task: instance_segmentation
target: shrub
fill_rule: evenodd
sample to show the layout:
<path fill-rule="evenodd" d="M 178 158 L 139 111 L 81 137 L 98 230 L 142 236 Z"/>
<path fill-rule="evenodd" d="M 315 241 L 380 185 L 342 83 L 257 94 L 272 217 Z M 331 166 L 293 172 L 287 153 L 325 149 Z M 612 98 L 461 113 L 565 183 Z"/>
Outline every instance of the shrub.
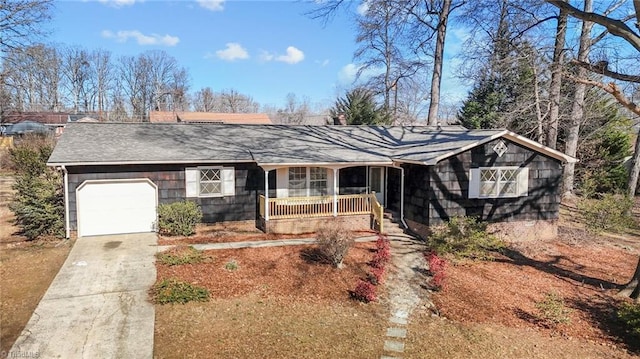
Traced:
<path fill-rule="evenodd" d="M 152 290 L 154 301 L 159 304 L 177 303 L 182 304 L 193 301 L 203 302 L 209 300 L 209 292 L 206 288 L 198 287 L 186 282 L 171 278 L 172 279 L 165 279 L 160 282 L 155 284 Z"/>
<path fill-rule="evenodd" d="M 239 267 L 237 261 L 232 259 L 226 263 L 225 264 L 224 268 L 229 271 L 234 271 L 238 269 Z"/>
<path fill-rule="evenodd" d="M 429 268 L 429 272 L 432 276 L 430 283 L 430 288 L 434 290 L 439 290 L 443 288 L 446 277 L 446 271 L 447 261 L 439 256 L 434 252 L 432 251 L 424 254 L 427 261 Z"/>
<path fill-rule="evenodd" d="M 194 234 L 196 225 L 198 223 L 202 220 L 202 212 L 199 206 L 195 202 L 187 201 L 181 201 L 168 204 L 162 204 L 158 207 L 159 221 L 159 230 L 161 234 L 172 236 L 188 236 Z"/>
<path fill-rule="evenodd" d="M 384 266 L 380 267 L 376 267 L 372 268 L 367 277 L 370 283 L 374 285 L 378 285 L 384 283 L 384 275 L 386 271 L 386 270 Z"/>
<path fill-rule="evenodd" d="M 640 339 L 640 304 L 623 303 L 622 305 L 616 312 L 618 318 L 624 325 L 626 330 L 631 334 L 636 337 Z"/>
<path fill-rule="evenodd" d="M 376 248 L 378 251 L 386 249 L 386 250 L 390 250 L 390 242 L 388 238 L 384 235 L 379 235 L 377 240 L 376 241 Z"/>
<path fill-rule="evenodd" d="M 430 246 L 433 251 L 442 255 L 449 254 L 459 258 L 467 258 L 483 260 L 488 260 L 492 258 L 488 252 L 499 250 L 504 247 L 504 243 L 495 236 L 487 233 L 487 223 L 479 221 L 473 217 L 452 217 L 447 223 L 434 228 L 430 240 Z"/>
<path fill-rule="evenodd" d="M 338 268 L 342 268 L 342 263 L 349 250 L 354 245 L 354 240 L 352 232 L 347 229 L 341 222 L 334 219 L 335 220 L 330 220 L 320 225 L 316 233 L 318 250 L 325 259 Z"/>
<path fill-rule="evenodd" d="M 13 168 L 16 173 L 16 180 L 12 188 L 17 192 L 9 207 L 15 215 L 15 222 L 21 229 L 23 234 L 30 240 L 46 235 L 64 236 L 64 199 L 62 178 L 58 172 L 52 168 L 46 166 L 46 162 L 53 149 L 53 143 L 45 139 L 33 138 L 33 141 L 23 141 L 9 152 Z"/>
<path fill-rule="evenodd" d="M 570 320 L 569 316 L 570 310 L 566 306 L 562 297 L 556 293 L 547 293 L 542 301 L 536 302 L 536 307 L 539 313 L 539 318 L 551 326 L 554 326 L 561 323 L 568 323 Z"/>
<path fill-rule="evenodd" d="M 377 299 L 376 290 L 376 286 L 368 281 L 363 280 L 359 280 L 354 291 L 351 293 L 353 298 L 366 303 L 374 301 Z"/>
<path fill-rule="evenodd" d="M 157 253 L 156 257 L 160 263 L 166 265 L 170 266 L 188 264 L 195 264 L 203 262 L 205 258 L 202 251 L 196 249 L 191 246 L 179 246 L 165 252 Z"/>
<path fill-rule="evenodd" d="M 391 253 L 389 247 L 384 247 L 386 248 L 379 249 L 375 252 L 374 256 L 370 263 L 371 266 L 375 268 L 382 268 L 387 264 L 391 257 Z"/>
<path fill-rule="evenodd" d="M 621 231 L 628 228 L 633 225 L 633 218 L 631 214 L 631 209 L 633 206 L 633 200 L 623 195 L 615 194 L 603 194 L 600 199 L 583 199 L 578 203 L 578 208 L 582 211 L 588 231 L 598 233 L 606 231 Z"/>

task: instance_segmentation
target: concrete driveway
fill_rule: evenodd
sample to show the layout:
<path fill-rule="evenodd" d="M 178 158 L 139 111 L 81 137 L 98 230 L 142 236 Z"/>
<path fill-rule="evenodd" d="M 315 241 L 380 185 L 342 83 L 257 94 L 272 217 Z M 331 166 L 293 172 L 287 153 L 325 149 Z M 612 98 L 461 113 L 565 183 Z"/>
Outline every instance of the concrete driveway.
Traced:
<path fill-rule="evenodd" d="M 148 300 L 148 290 L 156 280 L 154 256 L 157 250 L 157 236 L 153 233 L 78 238 L 67 259 L 37 307 L 27 325 L 9 353 L 9 357 L 68 358 L 153 358 L 154 325 L 155 313 L 154 307 Z"/>

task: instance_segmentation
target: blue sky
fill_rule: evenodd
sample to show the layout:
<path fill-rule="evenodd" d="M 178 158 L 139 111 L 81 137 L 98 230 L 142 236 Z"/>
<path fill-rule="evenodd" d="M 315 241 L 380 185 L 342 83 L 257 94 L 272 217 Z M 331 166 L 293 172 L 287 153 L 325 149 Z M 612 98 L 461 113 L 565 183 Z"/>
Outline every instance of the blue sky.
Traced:
<path fill-rule="evenodd" d="M 57 1 L 53 19 L 50 40 L 54 42 L 108 50 L 116 57 L 123 55 L 136 55 L 148 50 L 163 50 L 175 58 L 191 75 L 191 92 L 208 86 L 217 91 L 232 89 L 251 96 L 262 105 L 283 106 L 287 93 L 294 93 L 299 99 L 308 98 L 313 105 L 328 106 L 352 84 L 357 66 L 352 60 L 355 47 L 355 28 L 348 13 L 342 12 L 326 25 L 304 14 L 313 8 L 309 2 L 297 1 L 270 1 L 216 0 L 182 1 L 98 0 L 92 1 Z M 466 88 L 451 75 L 457 61 L 451 57 L 465 36 L 464 32 L 453 31 L 447 38 L 449 48 L 443 85 L 443 98 L 458 100 L 464 96 Z"/>

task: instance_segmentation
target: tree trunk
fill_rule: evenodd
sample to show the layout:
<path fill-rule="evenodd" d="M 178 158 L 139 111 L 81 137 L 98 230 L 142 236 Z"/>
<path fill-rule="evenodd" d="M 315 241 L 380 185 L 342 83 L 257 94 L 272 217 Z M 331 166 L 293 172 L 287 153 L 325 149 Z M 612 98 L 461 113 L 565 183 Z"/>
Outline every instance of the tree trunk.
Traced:
<path fill-rule="evenodd" d="M 631 280 L 622 291 L 620 291 L 619 295 L 628 297 L 632 298 L 636 302 L 640 302 L 640 259 L 639 259 L 637 267 Z"/>
<path fill-rule="evenodd" d="M 557 145 L 557 141 L 561 93 L 562 77 L 562 66 L 566 34 L 567 22 L 567 11 L 560 9 L 558 18 L 553 57 L 553 61 L 551 65 L 552 71 L 550 86 L 550 105 L 549 126 L 547 130 L 546 145 L 551 148 L 556 149 Z"/>
<path fill-rule="evenodd" d="M 640 128 L 636 137 L 636 141 L 633 155 L 632 157 L 629 178 L 627 186 L 628 194 L 629 198 L 634 198 L 637 189 L 640 172 Z"/>
<path fill-rule="evenodd" d="M 584 103 L 587 84 L 576 83 L 575 87 L 574 98 L 566 143 L 565 154 L 574 157 L 576 156 L 579 137 L 579 133 L 584 114 Z M 591 44 L 590 34 L 594 23 L 587 21 L 583 21 L 580 38 L 578 57 L 578 61 L 587 62 L 589 56 Z M 566 163 L 563 184 L 564 195 L 568 195 L 572 194 L 574 190 L 575 174 L 575 163 Z M 588 70 L 582 67 L 578 67 L 576 76 L 580 78 L 586 78 L 588 75 Z M 592 0 L 584 0 L 584 12 L 592 12 L 593 8 Z"/>
<path fill-rule="evenodd" d="M 434 64 L 431 85 L 430 102 L 428 116 L 428 125 L 438 125 L 438 120 L 439 104 L 442 75 L 443 61 L 445 40 L 447 28 L 447 24 L 452 2 L 452 0 L 443 0 L 442 9 L 439 15 L 439 20 L 437 30 L 436 46 L 434 56 Z"/>

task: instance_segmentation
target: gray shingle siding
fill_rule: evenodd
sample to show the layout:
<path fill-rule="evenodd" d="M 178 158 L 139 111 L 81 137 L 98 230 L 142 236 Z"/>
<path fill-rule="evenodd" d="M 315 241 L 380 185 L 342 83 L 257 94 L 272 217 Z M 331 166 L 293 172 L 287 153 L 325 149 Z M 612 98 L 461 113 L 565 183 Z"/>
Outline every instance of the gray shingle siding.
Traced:
<path fill-rule="evenodd" d="M 147 178 L 158 186 L 158 204 L 177 202 L 185 199 L 185 167 L 196 167 L 197 163 L 189 166 L 181 165 L 134 165 L 112 166 L 78 166 L 68 167 L 69 177 L 69 212 L 71 229 L 77 229 L 76 196 L 76 188 L 86 180 L 106 180 Z M 226 167 L 235 167 L 235 196 L 231 196 L 207 198 L 189 198 L 201 206 L 203 213 L 203 222 L 210 223 L 224 221 L 249 220 L 257 218 L 257 194 L 264 192 L 264 172 L 257 165 L 249 163 L 236 164 L 235 163 L 221 164 Z"/>
<path fill-rule="evenodd" d="M 442 161 L 433 167 L 404 164 L 406 185 L 405 190 L 405 218 L 428 225 L 438 224 L 453 216 L 476 216 L 491 222 L 526 220 L 556 219 L 558 215 L 563 168 L 560 162 L 506 140 L 508 151 L 500 158 L 492 149 L 496 141 L 490 142 Z M 528 196 L 513 198 L 468 199 L 469 178 L 469 169 L 490 166 L 520 166 L 529 168 Z"/>

